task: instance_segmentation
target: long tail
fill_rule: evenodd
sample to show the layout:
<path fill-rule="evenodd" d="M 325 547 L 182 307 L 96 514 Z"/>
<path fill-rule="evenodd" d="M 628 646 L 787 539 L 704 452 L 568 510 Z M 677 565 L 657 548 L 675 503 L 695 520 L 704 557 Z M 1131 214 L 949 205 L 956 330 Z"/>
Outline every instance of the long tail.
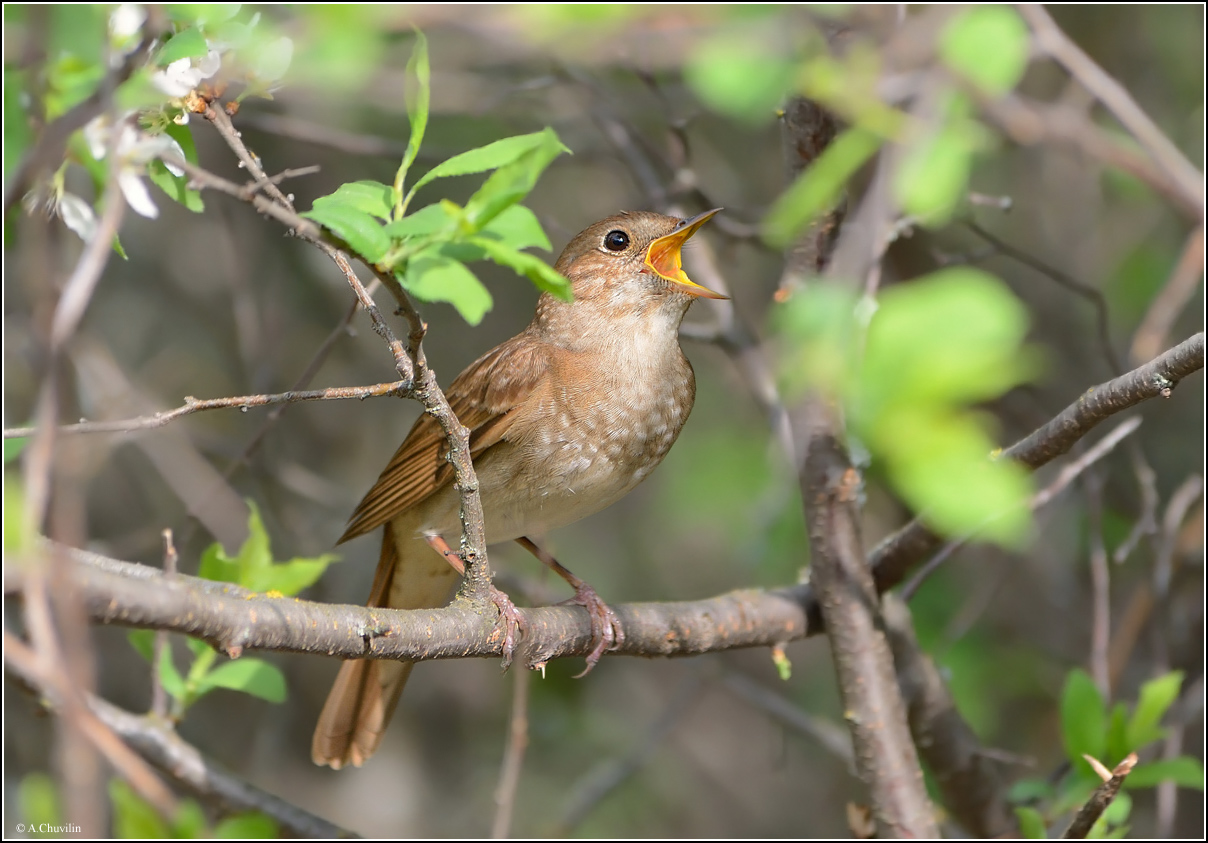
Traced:
<path fill-rule="evenodd" d="M 312 758 L 315 763 L 338 769 L 349 763 L 359 767 L 376 751 L 414 665 L 410 662 L 372 659 L 344 661 L 320 715 L 312 741 Z M 405 541 L 406 546 L 401 553 L 393 525 L 385 525 L 380 558 L 368 604 L 372 607 L 415 608 L 436 608 L 446 604 L 458 579 L 456 572 L 421 539 Z"/>

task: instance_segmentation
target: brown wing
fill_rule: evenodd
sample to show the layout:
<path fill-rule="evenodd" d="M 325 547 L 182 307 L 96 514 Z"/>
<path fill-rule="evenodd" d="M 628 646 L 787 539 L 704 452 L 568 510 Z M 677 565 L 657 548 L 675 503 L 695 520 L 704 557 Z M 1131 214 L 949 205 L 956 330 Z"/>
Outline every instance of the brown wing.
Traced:
<path fill-rule="evenodd" d="M 548 364 L 547 347 L 524 333 L 498 346 L 473 363 L 459 375 L 445 393 L 458 420 L 470 430 L 471 457 L 475 458 L 502 438 L 511 423 L 510 412 L 527 398 L 545 374 Z M 362 535 L 390 521 L 407 509 L 424 500 L 450 482 L 453 476 L 452 467 L 445 458 L 448 448 L 441 428 L 433 417 L 425 413 L 417 421 L 377 481 L 357 507 L 340 542 Z"/>

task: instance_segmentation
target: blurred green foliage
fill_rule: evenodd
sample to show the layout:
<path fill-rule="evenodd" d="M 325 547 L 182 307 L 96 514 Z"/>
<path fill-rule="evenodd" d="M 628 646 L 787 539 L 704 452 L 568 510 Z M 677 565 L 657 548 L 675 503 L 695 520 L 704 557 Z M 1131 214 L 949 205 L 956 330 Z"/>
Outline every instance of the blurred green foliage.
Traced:
<path fill-rule="evenodd" d="M 1031 486 L 1026 470 L 1016 464 L 990 459 L 997 446 L 987 432 L 986 418 L 971 405 L 996 397 L 1031 377 L 1036 371 L 1036 355 L 1021 345 L 1027 330 L 1027 312 L 1005 286 L 987 273 L 971 268 L 951 268 L 881 292 L 865 336 L 858 326 L 856 299 L 836 288 L 816 284 L 796 292 L 773 317 L 781 342 L 780 371 L 786 394 L 796 397 L 813 388 L 844 399 L 850 430 L 884 466 L 893 489 L 931 524 L 949 536 L 974 532 L 1004 545 L 1020 547 L 1029 537 L 1031 517 L 1027 504 Z"/>

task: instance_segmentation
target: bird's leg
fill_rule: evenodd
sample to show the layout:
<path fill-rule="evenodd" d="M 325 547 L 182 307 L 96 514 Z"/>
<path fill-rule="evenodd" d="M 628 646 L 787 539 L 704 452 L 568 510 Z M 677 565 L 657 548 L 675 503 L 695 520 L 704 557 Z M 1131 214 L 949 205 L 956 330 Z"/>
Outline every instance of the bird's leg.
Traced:
<path fill-rule="evenodd" d="M 492 584 L 488 596 L 499 612 L 504 631 L 504 638 L 502 646 L 502 659 L 504 671 L 508 669 L 512 663 L 516 646 L 517 633 L 522 632 L 524 627 L 524 619 L 509 597 Z M 464 577 L 466 572 L 465 562 L 459 554 L 450 548 L 442 536 L 438 535 L 424 536 L 428 544 L 437 552 L 460 574 Z"/>
<path fill-rule="evenodd" d="M 571 586 L 575 591 L 575 596 L 559 605 L 579 605 L 585 607 L 589 613 L 591 625 L 593 647 L 586 659 L 586 669 L 574 678 L 583 677 L 594 668 L 606 650 L 619 648 L 624 643 L 624 632 L 616 613 L 600 599 L 593 587 L 581 580 L 548 553 L 527 537 L 521 537 L 515 540 Z"/>

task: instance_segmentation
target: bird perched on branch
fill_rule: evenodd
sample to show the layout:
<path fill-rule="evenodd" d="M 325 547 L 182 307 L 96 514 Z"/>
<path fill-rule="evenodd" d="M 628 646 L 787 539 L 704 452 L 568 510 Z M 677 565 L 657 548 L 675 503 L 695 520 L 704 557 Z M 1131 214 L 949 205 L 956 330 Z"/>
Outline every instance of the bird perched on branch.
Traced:
<path fill-rule="evenodd" d="M 588 670 L 608 647 L 620 644 L 624 633 L 614 613 L 583 583 L 534 546 L 527 536 L 540 535 L 600 511 L 632 490 L 661 462 L 677 438 L 694 404 L 694 371 L 679 346 L 678 330 L 689 305 L 698 297 L 725 298 L 692 282 L 682 270 L 681 247 L 717 210 L 685 220 L 648 212 L 622 213 L 597 222 L 569 241 L 555 267 L 572 282 L 574 300 L 570 304 L 543 293 L 530 326 L 472 363 L 445 391 L 453 411 L 470 432 L 470 449 L 479 483 L 488 544 L 516 540 L 535 552 L 576 589 L 575 601 L 591 612 L 594 647 L 588 658 Z M 447 558 L 453 555 L 444 539 L 460 535 L 460 504 L 442 430 L 432 416 L 421 415 L 377 481 L 354 512 L 341 542 L 384 526 L 383 542 L 369 606 L 411 609 L 440 607 L 449 602 L 460 575 Z M 359 766 L 375 752 L 414 663 L 401 661 L 346 660 L 323 709 L 312 743 L 312 760 L 338 769 L 347 763 Z"/>

